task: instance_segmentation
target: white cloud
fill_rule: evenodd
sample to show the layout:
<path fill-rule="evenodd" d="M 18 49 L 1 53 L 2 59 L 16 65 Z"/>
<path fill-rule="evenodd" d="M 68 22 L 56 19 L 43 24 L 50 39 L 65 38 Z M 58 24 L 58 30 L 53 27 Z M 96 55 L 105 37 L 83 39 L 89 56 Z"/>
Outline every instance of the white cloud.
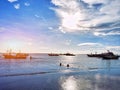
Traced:
<path fill-rule="evenodd" d="M 92 53 L 96 52 L 101 53 L 106 51 L 106 48 L 103 44 L 99 43 L 88 42 L 84 43 L 81 43 L 77 45 L 79 50 L 85 53 Z"/>
<path fill-rule="evenodd" d="M 108 3 L 109 0 L 82 0 L 86 3 L 92 4 L 103 3 L 105 4 Z"/>
<path fill-rule="evenodd" d="M 63 33 L 66 33 L 66 31 L 60 26 L 58 29 Z"/>
<path fill-rule="evenodd" d="M 114 23 L 119 22 L 120 18 L 120 8 L 119 10 L 120 4 L 120 0 L 52 0 L 52 3 L 57 7 L 52 9 L 56 12 L 56 14 L 60 20 L 60 30 L 66 32 L 72 32 L 84 30 L 89 30 L 93 31 L 98 30 L 105 30 L 109 28 L 110 29 Z M 116 26 L 120 28 L 120 25 L 118 25 L 119 23 L 116 25 L 114 25 L 114 29 Z"/>
<path fill-rule="evenodd" d="M 89 42 L 85 43 L 81 43 L 77 45 L 80 46 L 101 46 L 99 47 L 103 46 L 103 45 L 99 43 L 94 43 Z"/>
<path fill-rule="evenodd" d="M 19 0 L 7 0 L 12 3 L 17 1 Z"/>
<path fill-rule="evenodd" d="M 41 17 L 39 15 L 35 14 L 35 17 L 37 18 Z"/>
<path fill-rule="evenodd" d="M 20 4 L 15 4 L 14 7 L 16 9 L 20 9 Z"/>
<path fill-rule="evenodd" d="M 107 33 L 103 32 L 94 32 L 94 35 L 97 36 L 101 36 L 114 35 L 120 35 L 120 31 L 112 31 Z"/>
<path fill-rule="evenodd" d="M 49 30 L 53 30 L 53 27 L 48 27 Z"/>
<path fill-rule="evenodd" d="M 106 49 L 103 44 L 99 43 L 85 42 L 87 43 L 81 43 L 76 46 L 78 46 L 80 50 L 90 52 L 88 53 L 93 52 L 97 52 L 95 51 L 100 52 L 101 52 L 105 50 Z"/>
<path fill-rule="evenodd" d="M 120 46 L 114 46 L 106 45 L 99 43 L 85 42 L 87 43 L 81 43 L 76 46 L 78 46 L 80 50 L 89 52 L 89 53 L 93 52 L 91 53 L 95 52 L 102 53 L 107 51 L 108 50 L 109 50 L 117 54 L 120 54 Z"/>
<path fill-rule="evenodd" d="M 26 2 L 23 4 L 26 6 L 30 6 L 30 3 Z"/>
<path fill-rule="evenodd" d="M 104 45 L 100 43 L 97 43 L 88 42 L 84 43 L 81 43 L 76 46 L 83 47 L 87 47 L 85 48 L 90 47 L 94 47 L 97 48 L 95 47 L 103 48 L 107 50 L 108 49 L 119 49 L 120 51 L 120 46 L 112 46 Z"/>

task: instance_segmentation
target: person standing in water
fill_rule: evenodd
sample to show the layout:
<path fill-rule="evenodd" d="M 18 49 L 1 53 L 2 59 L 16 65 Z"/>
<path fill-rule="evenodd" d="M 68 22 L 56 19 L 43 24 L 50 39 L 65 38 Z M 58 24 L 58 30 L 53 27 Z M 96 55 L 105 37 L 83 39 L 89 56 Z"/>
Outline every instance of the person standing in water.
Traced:
<path fill-rule="evenodd" d="M 69 64 L 67 64 L 68 69 L 69 68 Z"/>
<path fill-rule="evenodd" d="M 62 66 L 62 63 L 60 63 L 60 66 Z"/>

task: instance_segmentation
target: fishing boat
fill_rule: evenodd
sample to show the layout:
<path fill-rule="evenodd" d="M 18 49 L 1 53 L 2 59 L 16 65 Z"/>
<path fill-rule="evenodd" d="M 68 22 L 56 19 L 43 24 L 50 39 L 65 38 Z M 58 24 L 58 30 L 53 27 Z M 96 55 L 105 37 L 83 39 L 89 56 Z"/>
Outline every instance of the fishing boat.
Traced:
<path fill-rule="evenodd" d="M 71 56 L 75 56 L 75 54 L 70 53 L 66 53 L 62 55 Z"/>
<path fill-rule="evenodd" d="M 109 52 L 99 54 L 95 53 L 96 54 L 87 54 L 88 57 L 101 57 L 109 55 L 114 55 L 113 52 L 107 51 Z"/>
<path fill-rule="evenodd" d="M 59 56 L 59 54 L 51 53 L 47 55 L 51 56 Z"/>
<path fill-rule="evenodd" d="M 8 52 L 3 54 L 3 57 L 6 59 L 26 59 L 29 54 L 25 53 L 19 53 L 21 52 L 17 53 L 12 53 L 11 50 L 9 51 Z"/>
<path fill-rule="evenodd" d="M 109 56 L 104 56 L 101 58 L 106 59 L 119 59 L 119 56 L 115 55 L 107 55 Z"/>
<path fill-rule="evenodd" d="M 109 51 L 108 49 L 106 53 L 96 54 L 98 53 L 94 54 L 87 54 L 88 57 L 97 57 L 105 59 L 118 59 L 119 57 L 119 56 L 114 54 L 114 53 Z"/>

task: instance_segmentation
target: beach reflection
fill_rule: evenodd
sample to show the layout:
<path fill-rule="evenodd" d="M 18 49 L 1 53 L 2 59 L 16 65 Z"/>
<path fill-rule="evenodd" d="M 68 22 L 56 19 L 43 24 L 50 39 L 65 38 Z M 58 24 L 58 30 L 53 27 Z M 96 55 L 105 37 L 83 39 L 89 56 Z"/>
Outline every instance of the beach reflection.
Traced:
<path fill-rule="evenodd" d="M 63 90 L 78 90 L 77 87 L 77 83 L 76 79 L 72 76 L 69 77 L 65 79 L 66 78 L 61 78 L 61 85 Z"/>
<path fill-rule="evenodd" d="M 86 80 L 81 78 L 77 78 L 73 76 L 70 76 L 66 78 L 64 77 L 61 78 L 60 81 L 62 89 L 63 90 L 92 90 L 89 88 L 92 88 L 89 80 Z"/>
<path fill-rule="evenodd" d="M 75 57 L 73 56 L 61 56 L 61 59 L 60 57 L 61 62 L 68 63 L 73 63 L 75 61 Z"/>
<path fill-rule="evenodd" d="M 64 76 L 63 78 L 63 75 L 60 79 L 60 84 L 62 89 L 59 90 L 120 90 L 118 89 L 119 87 L 119 83 L 120 81 L 119 76 L 114 76 L 106 75 L 96 74 L 91 76 L 87 74 L 87 75 L 82 76 L 84 75 L 72 76 Z M 115 88 L 118 87 L 117 89 Z"/>

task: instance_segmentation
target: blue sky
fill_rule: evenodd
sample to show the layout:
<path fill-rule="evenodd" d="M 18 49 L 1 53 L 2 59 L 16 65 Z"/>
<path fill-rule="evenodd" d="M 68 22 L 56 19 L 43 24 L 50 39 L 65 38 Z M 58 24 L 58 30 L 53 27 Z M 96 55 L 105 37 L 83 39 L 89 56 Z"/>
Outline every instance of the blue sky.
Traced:
<path fill-rule="evenodd" d="M 0 52 L 4 52 L 8 49 L 12 48 L 14 52 L 15 51 L 19 51 L 20 50 L 24 52 L 56 52 L 63 53 L 65 52 L 80 53 L 101 52 L 105 52 L 106 50 L 110 50 L 115 52 L 116 53 L 120 53 L 120 5 L 120 1 L 118 0 L 0 0 L 0 46 L 1 44 Z"/>

